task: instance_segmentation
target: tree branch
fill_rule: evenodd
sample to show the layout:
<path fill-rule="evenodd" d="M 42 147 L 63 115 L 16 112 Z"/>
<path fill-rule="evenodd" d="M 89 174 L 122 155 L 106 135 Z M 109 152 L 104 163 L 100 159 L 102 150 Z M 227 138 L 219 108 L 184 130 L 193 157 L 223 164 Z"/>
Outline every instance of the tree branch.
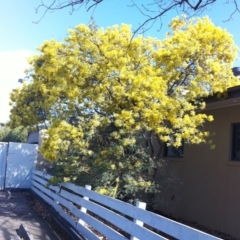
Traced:
<path fill-rule="evenodd" d="M 151 25 L 141 32 L 142 33 L 146 32 L 147 30 L 151 28 L 154 23 L 164 15 L 173 10 L 176 10 L 180 12 L 185 13 L 189 16 L 197 15 L 205 11 L 209 5 L 210 7 L 217 2 L 220 2 L 220 0 L 146 0 L 144 4 L 139 4 L 134 0 L 129 0 L 133 4 L 128 7 L 135 7 L 140 13 L 142 15 L 146 18 L 133 33 L 132 39 L 142 28 L 148 25 L 151 21 Z M 42 8 L 44 8 L 44 11 L 40 19 L 34 23 L 38 23 L 41 21 L 48 11 L 53 11 L 60 10 L 66 8 L 71 8 L 70 14 L 77 10 L 84 5 L 86 6 L 86 11 L 88 11 L 99 4 L 103 2 L 104 0 L 52 0 L 50 4 L 45 2 L 41 0 L 41 4 L 36 8 L 36 14 Z M 237 1 L 239 0 L 233 0 L 230 2 L 229 0 L 225 0 L 226 3 L 230 5 L 234 5 L 234 9 L 229 18 L 224 21 L 229 21 L 236 12 L 240 12 L 240 10 Z M 75 6 L 79 6 L 76 10 Z"/>
<path fill-rule="evenodd" d="M 237 0 L 233 0 L 233 2 L 235 6 L 235 10 L 231 13 L 230 17 L 226 20 L 223 21 L 226 22 L 232 19 L 233 15 L 237 12 L 239 12 L 240 14 L 240 10 L 238 5 Z"/>

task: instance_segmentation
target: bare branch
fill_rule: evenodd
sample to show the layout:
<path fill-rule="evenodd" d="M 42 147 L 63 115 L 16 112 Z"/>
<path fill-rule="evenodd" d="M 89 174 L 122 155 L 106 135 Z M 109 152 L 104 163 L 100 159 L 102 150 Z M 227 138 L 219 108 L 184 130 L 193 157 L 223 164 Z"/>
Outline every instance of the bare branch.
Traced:
<path fill-rule="evenodd" d="M 178 3 L 174 3 L 176 4 L 171 5 L 167 8 L 165 9 L 161 12 L 155 16 L 153 17 L 151 17 L 145 20 L 133 33 L 132 39 L 136 34 L 138 32 L 140 32 L 138 31 L 150 22 L 153 21 L 155 21 L 162 16 L 167 12 L 170 11 L 170 10 L 178 5 Z"/>
<path fill-rule="evenodd" d="M 50 5 L 48 5 L 50 6 L 46 8 L 42 16 L 39 20 L 34 22 L 34 23 L 38 23 L 43 19 L 46 14 L 51 8 L 55 3 L 56 1 L 57 0 L 53 0 L 52 4 Z M 45 6 L 42 0 L 41 1 L 41 5 L 38 6 L 35 11 L 36 11 L 37 14 L 38 12 L 38 10 L 43 6 Z"/>
<path fill-rule="evenodd" d="M 84 5 L 87 7 L 86 11 L 89 11 L 92 7 L 96 6 L 95 7 L 100 3 L 104 1 L 102 0 L 68 0 L 64 1 L 58 0 L 60 1 L 53 0 L 51 4 L 46 4 L 41 0 L 41 4 L 36 8 L 36 12 L 37 14 L 42 7 L 44 10 L 44 11 L 40 19 L 39 20 L 34 22 L 34 23 L 38 23 L 43 19 L 47 12 L 52 11 L 60 10 L 66 8 L 70 7 L 71 9 L 69 13 L 72 14 L 73 12 L 78 10 Z M 75 6 L 78 6 L 76 10 L 75 7 Z M 91 4 L 89 3 L 92 2 Z"/>
<path fill-rule="evenodd" d="M 162 17 L 169 12 L 174 10 L 180 13 L 184 13 L 190 17 L 201 14 L 202 12 L 206 11 L 209 6 L 212 7 L 217 1 L 220 2 L 220 0 L 146 0 L 144 4 L 141 4 L 134 0 L 129 0 L 132 4 L 128 7 L 135 7 L 145 19 L 141 22 L 139 26 L 133 33 L 132 39 L 137 33 L 143 33 L 150 29 L 159 18 L 160 22 Z M 50 4 L 48 3 L 44 3 L 44 0 L 41 0 L 41 4 L 36 8 L 36 13 L 38 13 L 40 9 L 44 9 L 43 13 L 40 19 L 36 23 L 40 22 L 46 14 L 47 12 L 52 11 L 60 10 L 66 8 L 70 8 L 70 14 L 76 11 L 85 4 L 86 11 L 92 10 L 90 9 L 95 8 L 101 3 L 105 0 L 52 0 Z M 229 21 L 235 13 L 239 12 L 240 14 L 240 9 L 238 4 L 238 0 L 225 0 L 228 5 L 234 5 L 234 9 L 229 18 L 224 21 Z M 160 28 L 161 30 L 161 23 Z"/>
<path fill-rule="evenodd" d="M 229 18 L 226 20 L 223 21 L 226 22 L 232 19 L 233 15 L 237 12 L 239 12 L 240 14 L 240 10 L 238 5 L 237 0 L 233 0 L 233 4 L 235 5 L 235 9 L 234 10 L 231 14 Z"/>

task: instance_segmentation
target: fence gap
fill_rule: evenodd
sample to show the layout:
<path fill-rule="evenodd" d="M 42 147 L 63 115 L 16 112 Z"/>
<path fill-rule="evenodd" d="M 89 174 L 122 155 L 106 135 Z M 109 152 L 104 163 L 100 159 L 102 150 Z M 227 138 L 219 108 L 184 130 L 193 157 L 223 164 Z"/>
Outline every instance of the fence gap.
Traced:
<path fill-rule="evenodd" d="M 146 208 L 146 203 L 138 201 L 136 204 L 136 207 L 140 208 L 145 210 Z M 143 226 L 143 222 L 137 219 L 132 220 L 135 221 L 133 222 L 140 226 Z M 140 240 L 134 236 L 131 236 L 131 240 Z"/>
<path fill-rule="evenodd" d="M 81 207 L 80 210 L 85 213 L 87 212 L 87 209 L 83 207 Z M 79 219 L 79 221 L 78 221 L 81 225 L 85 225 L 85 222 L 83 220 Z M 85 185 L 85 188 L 89 190 L 91 190 L 91 186 L 89 185 Z M 85 196 L 83 196 L 83 199 L 87 200 L 88 202 L 89 200 L 89 198 Z"/>

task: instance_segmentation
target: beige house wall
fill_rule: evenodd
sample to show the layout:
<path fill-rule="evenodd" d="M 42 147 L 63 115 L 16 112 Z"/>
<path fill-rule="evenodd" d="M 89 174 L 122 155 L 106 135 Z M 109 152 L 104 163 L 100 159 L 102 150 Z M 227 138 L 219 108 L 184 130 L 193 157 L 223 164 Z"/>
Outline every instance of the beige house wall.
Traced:
<path fill-rule="evenodd" d="M 184 145 L 184 157 L 168 159 L 167 168 L 166 170 L 173 173 L 176 177 L 173 186 L 165 187 L 162 191 L 161 197 L 166 201 L 166 204 L 159 204 L 159 209 L 167 214 L 189 220 L 198 222 L 198 223 L 223 232 L 228 233 L 240 239 L 240 162 L 231 161 L 231 149 L 232 123 L 240 123 L 240 106 L 234 106 L 210 110 L 206 112 L 214 116 L 214 122 L 206 124 L 205 128 L 215 134 L 212 139 L 217 148 L 211 151 L 209 145 L 202 144 L 200 145 Z"/>

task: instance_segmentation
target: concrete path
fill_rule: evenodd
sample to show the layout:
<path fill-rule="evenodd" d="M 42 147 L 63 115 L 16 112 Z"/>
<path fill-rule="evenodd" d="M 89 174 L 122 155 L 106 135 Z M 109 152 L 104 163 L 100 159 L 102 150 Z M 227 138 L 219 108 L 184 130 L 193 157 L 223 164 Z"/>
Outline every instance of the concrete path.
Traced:
<path fill-rule="evenodd" d="M 34 240 L 59 240 L 59 239 L 52 229 L 47 225 L 45 221 L 36 214 L 28 205 L 28 201 L 24 195 L 20 192 L 12 192 L 12 199 L 7 199 L 4 192 L 0 192 L 0 240 L 8 240 L 12 237 L 17 236 L 16 230 L 19 229 L 20 225 L 23 224 L 28 228 L 29 233 L 33 236 Z"/>

